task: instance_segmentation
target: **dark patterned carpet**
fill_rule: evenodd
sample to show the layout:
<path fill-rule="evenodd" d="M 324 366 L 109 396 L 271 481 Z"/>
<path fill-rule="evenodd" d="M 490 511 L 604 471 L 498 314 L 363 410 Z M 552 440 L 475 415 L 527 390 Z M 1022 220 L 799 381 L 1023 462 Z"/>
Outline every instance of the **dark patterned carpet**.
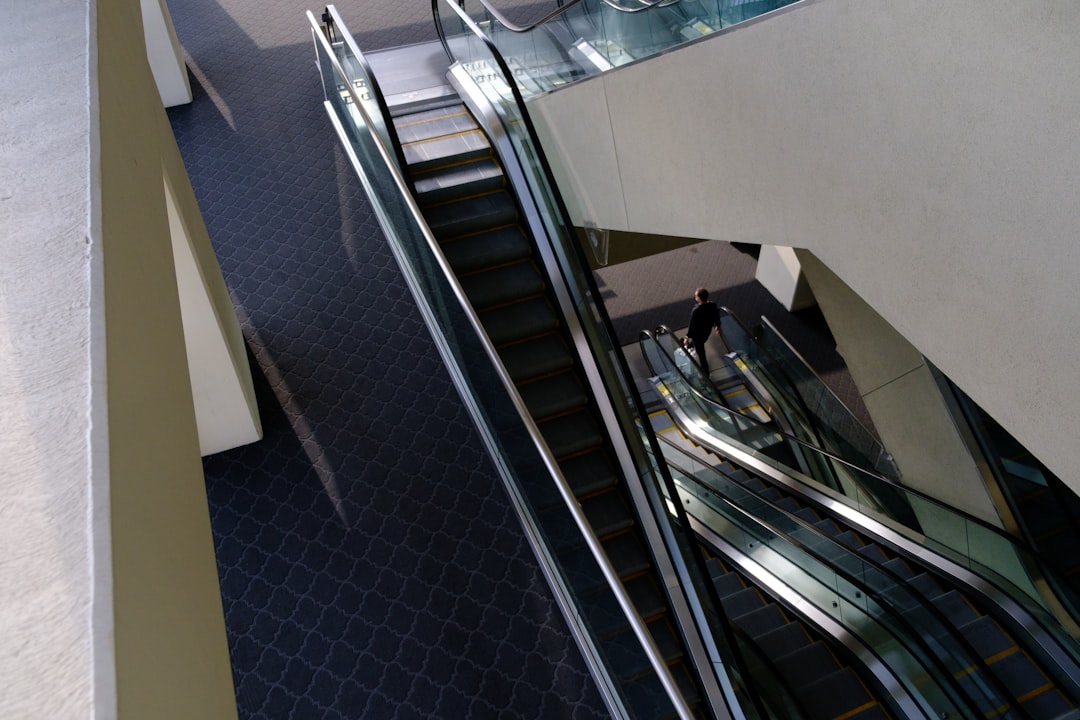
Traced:
<path fill-rule="evenodd" d="M 356 178 L 349 169 L 325 113 L 303 4 L 289 0 L 270 6 L 250 0 L 174 0 L 169 4 L 194 82 L 195 102 L 170 111 L 170 118 L 243 326 L 252 360 L 266 439 L 204 460 L 240 718 L 595 718 L 607 715 L 475 431 L 434 349 Z M 368 47 L 404 44 L 433 37 L 429 3 L 382 2 L 345 16 Z"/>
<path fill-rule="evenodd" d="M 168 113 L 245 332 L 266 436 L 260 443 L 210 457 L 204 463 L 240 718 L 595 718 L 607 715 L 475 431 L 417 313 L 356 177 L 349 168 L 326 117 L 302 1 L 286 0 L 269 5 L 251 0 L 170 0 L 169 6 L 191 72 L 195 101 Z M 370 0 L 339 9 L 365 51 L 433 39 L 428 1 Z M 616 320 L 633 324 L 666 302 L 622 292 Z M 753 263 L 737 257 L 737 268 L 715 283 L 752 286 Z M 630 265 L 603 275 L 610 293 L 639 270 Z M 688 296 L 681 299 L 679 313 L 689 312 Z"/>

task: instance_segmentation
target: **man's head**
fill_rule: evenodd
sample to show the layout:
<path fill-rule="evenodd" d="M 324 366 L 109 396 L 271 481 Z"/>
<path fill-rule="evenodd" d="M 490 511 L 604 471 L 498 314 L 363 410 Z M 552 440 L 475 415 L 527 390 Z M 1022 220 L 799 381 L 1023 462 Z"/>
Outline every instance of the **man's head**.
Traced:
<path fill-rule="evenodd" d="M 698 304 L 702 304 L 708 300 L 709 294 L 708 290 L 704 288 L 698 288 L 695 290 L 694 297 Z"/>

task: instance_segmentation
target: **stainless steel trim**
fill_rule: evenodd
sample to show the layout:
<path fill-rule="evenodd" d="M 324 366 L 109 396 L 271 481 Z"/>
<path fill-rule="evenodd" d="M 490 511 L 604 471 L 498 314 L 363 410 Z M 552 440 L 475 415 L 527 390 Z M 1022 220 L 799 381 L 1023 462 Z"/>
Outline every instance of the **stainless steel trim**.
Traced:
<path fill-rule="evenodd" d="M 521 418 L 604 576 L 669 695 L 678 714 L 686 720 L 693 720 L 693 716 L 645 626 L 634 609 L 633 604 L 587 520 L 583 511 L 526 408 L 511 379 L 428 227 L 403 177 L 396 170 L 393 155 L 373 132 L 371 136 L 411 213 L 423 232 L 429 247 L 481 342 L 492 364 Z M 583 653 L 594 670 L 603 667 L 597 651 L 582 628 L 582 622 L 573 608 L 569 593 L 560 581 L 551 585 L 579 643 L 586 641 L 582 646 Z M 321 42 L 337 73 L 353 97 L 354 106 L 369 127 L 373 125 L 312 13 L 307 13 L 316 42 Z M 370 184 L 358 159 L 352 149 L 333 105 L 327 100 L 324 105 L 354 168 L 370 193 Z M 455 368 L 438 322 L 423 303 L 418 303 L 431 332 L 440 340 L 435 344 L 450 371 Z M 468 388 L 460 374 L 451 371 L 451 376 L 475 419 L 481 419 Z M 613 687 L 605 688 L 600 687 L 612 712 L 624 717 L 627 713 Z M 516 509 L 524 521 L 528 518 L 523 502 L 507 479 L 505 468 L 500 474 L 515 499 Z M 550 580 L 559 578 L 546 552 L 537 552 L 545 573 Z M 529 541 L 535 550 L 544 547 L 531 521 L 524 523 Z M 398 261 L 414 294 L 420 289 L 399 256 Z M 343 24 L 338 30 L 344 35 L 351 34 Z M 601 672 L 600 677 L 607 677 L 607 672 Z"/>
<path fill-rule="evenodd" d="M 754 580 L 755 584 L 767 590 L 791 607 L 795 608 L 823 632 L 841 643 L 856 656 L 886 690 L 895 703 L 905 712 L 905 718 L 914 719 L 932 720 L 937 716 L 928 713 L 909 692 L 902 681 L 864 642 L 847 627 L 812 604 L 757 562 L 727 540 L 712 530 L 709 523 L 704 522 L 688 509 L 691 524 L 696 532 L 723 552 L 726 558 Z M 682 500 L 692 507 L 698 500 L 688 493 Z"/>
<path fill-rule="evenodd" d="M 508 176 L 510 186 L 518 190 L 517 196 L 527 225 L 534 238 L 545 239 L 550 236 L 541 217 L 542 210 L 530 193 L 521 191 L 530 187 L 518 162 L 517 154 L 497 112 L 487 97 L 460 63 L 456 63 L 448 72 L 451 83 L 480 122 L 492 142 Z M 673 578 L 676 574 L 668 554 L 655 552 L 656 547 L 667 548 L 640 483 L 636 481 L 639 473 L 628 448 L 623 444 L 621 431 L 609 434 L 637 511 L 638 518 L 654 552 L 654 556 L 671 596 L 678 597 L 683 590 Z M 573 302 L 560 272 L 549 272 L 548 277 L 590 387 L 604 387 L 587 338 L 577 318 L 578 309 Z M 647 641 L 650 660 L 658 658 L 663 669 L 654 666 L 669 695 L 678 696 L 679 702 L 675 706 L 681 717 L 692 720 L 693 714 L 647 630 L 645 636 L 639 638 L 644 645 Z M 680 620 L 692 623 L 684 626 L 697 628 L 699 633 L 685 633 L 698 668 L 714 668 L 714 663 L 706 654 L 698 626 L 688 614 L 686 598 L 682 597 L 680 602 L 673 602 L 673 608 Z M 607 428 L 620 428 L 617 415 L 606 392 L 593 394 Z M 714 698 L 721 703 L 713 706 L 715 711 L 726 707 L 723 694 L 712 673 L 700 673 L 711 703 Z M 545 268 L 559 268 L 549 241 L 536 243 Z M 636 614 L 631 603 L 626 611 Z"/>
<path fill-rule="evenodd" d="M 852 505 L 850 499 L 818 484 L 813 479 L 794 472 L 781 470 L 737 442 L 707 429 L 681 409 L 670 393 L 663 393 L 669 413 L 682 419 L 685 428 L 695 441 L 815 502 L 864 531 L 916 557 L 1002 609 L 1017 626 L 1025 630 L 1059 669 L 1057 680 L 1080 689 L 1080 665 L 1060 643 L 1059 639 L 1045 627 L 1025 608 L 1012 597 L 989 581 L 962 565 L 942 556 L 925 545 L 921 535 L 899 524 L 889 524 L 868 515 Z"/>

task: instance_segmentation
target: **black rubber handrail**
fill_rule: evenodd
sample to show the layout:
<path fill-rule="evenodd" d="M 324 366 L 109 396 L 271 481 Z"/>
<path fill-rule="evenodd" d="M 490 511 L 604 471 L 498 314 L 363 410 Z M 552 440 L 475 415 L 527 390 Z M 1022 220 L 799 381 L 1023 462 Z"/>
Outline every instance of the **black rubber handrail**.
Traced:
<path fill-rule="evenodd" d="M 557 218 L 564 228 L 574 227 L 536 130 L 514 77 L 500 51 L 454 0 L 443 0 L 458 17 L 466 28 L 486 46 L 495 62 L 502 79 L 510 91 L 522 121 L 522 127 L 527 135 L 535 153 L 534 160 L 540 171 L 553 199 Z M 722 610 L 718 594 L 710 581 L 705 559 L 698 544 L 690 541 L 690 549 L 701 583 L 706 589 L 708 604 L 713 610 L 712 615 L 719 619 L 722 638 L 735 661 L 739 676 L 746 677 L 746 664 L 742 657 L 729 620 Z M 569 251 L 585 271 L 580 273 L 587 292 L 592 298 L 600 298 L 601 294 L 592 273 L 588 272 L 589 264 L 580 243 L 570 243 Z M 439 6 L 440 0 L 432 0 L 432 10 L 439 38 L 451 62 L 457 62 L 444 33 Z M 597 320 L 609 338 L 618 337 L 603 302 L 598 302 L 594 304 Z M 643 401 L 633 384 L 629 382 L 629 395 L 637 416 L 644 419 L 649 416 Z M 677 497 L 675 483 L 665 465 L 659 463 L 658 470 L 661 480 L 670 497 Z M 612 356 L 622 377 L 628 379 L 634 377 L 622 352 L 614 352 Z M 675 510 L 679 525 L 692 535 L 690 523 L 684 508 L 675 502 Z M 770 717 L 756 694 L 750 693 L 755 712 L 761 718 Z M 654 433 L 646 432 L 651 451 L 659 458 L 661 450 Z M 708 672 L 712 669 L 698 668 L 698 672 Z M 694 593 L 695 588 L 687 588 L 687 592 Z M 620 430 L 626 438 L 626 429 Z"/>
<path fill-rule="evenodd" d="M 557 8 L 540 19 L 527 25 L 518 25 L 507 18 L 486 0 L 475 0 L 483 6 L 486 11 L 508 30 L 515 33 L 525 33 L 543 25 L 556 18 L 587 0 L 572 0 L 564 5 L 560 2 Z M 629 13 L 635 13 L 647 10 L 659 6 L 667 6 L 672 4 L 672 0 L 641 0 L 641 7 L 629 8 L 620 5 L 614 0 L 600 0 L 606 5 L 620 12 Z"/>
<path fill-rule="evenodd" d="M 970 644 L 962 632 L 931 602 L 907 589 L 905 581 L 895 573 L 852 550 L 816 529 L 799 522 L 800 526 L 846 551 L 860 562 L 861 566 L 882 574 L 933 618 L 949 637 L 970 656 L 957 658 L 961 664 L 960 669 L 973 666 L 980 670 L 980 677 L 998 694 L 998 698 L 1029 720 L 1035 720 L 1026 709 L 1020 706 L 997 676 L 992 673 L 985 660 Z M 818 549 L 806 544 L 745 509 L 737 502 L 722 494 L 697 475 L 674 464 L 687 481 L 699 485 L 720 498 L 769 532 L 773 533 L 819 562 L 853 587 L 860 588 L 868 596 L 877 598 L 879 593 L 866 587 L 862 577 L 835 563 Z M 957 679 L 960 674 L 949 668 L 924 637 L 927 628 L 915 627 L 903 614 L 890 603 L 877 600 L 878 604 L 889 613 L 942 676 L 957 696 L 973 710 L 978 706 L 970 693 Z M 771 500 L 755 495 L 757 499 L 790 518 L 793 514 L 778 506 Z M 672 445 L 681 455 L 686 452 Z M 876 539 L 893 549 L 889 543 Z M 720 470 L 714 469 L 717 474 L 723 474 Z M 726 480 L 737 485 L 735 480 Z M 816 504 L 804 499 L 812 506 Z"/>
<path fill-rule="evenodd" d="M 904 493 L 909 494 L 931 505 L 942 508 L 959 516 L 964 520 L 1006 541 L 1018 554 L 1025 567 L 1050 580 L 1072 586 L 1065 578 L 1060 578 L 1054 570 L 1046 565 L 1024 539 L 1018 538 L 983 520 L 947 504 L 920 491 L 906 486 L 878 473 L 870 472 L 828 452 L 772 427 L 765 427 L 768 431 L 782 436 L 798 444 L 887 484 Z M 709 405 L 714 405 L 726 413 L 737 414 L 699 394 L 675 363 L 670 362 L 674 372 L 685 381 L 689 391 Z M 1039 601 L 1017 589 L 1024 597 L 1038 604 L 1041 609 L 1050 615 L 1054 614 Z M 649 331 L 642 331 L 639 337 L 639 343 L 647 338 L 662 348 Z M 764 426 L 766 424 L 739 414 L 739 418 Z M 1006 591 L 995 582 L 994 584 L 1007 595 L 1012 596 L 1011 592 Z M 1067 650 L 1067 654 L 1076 658 L 1076 652 Z M 1051 631 L 1050 635 L 1056 639 L 1056 634 Z M 956 550 L 952 550 L 959 555 L 964 555 Z"/>

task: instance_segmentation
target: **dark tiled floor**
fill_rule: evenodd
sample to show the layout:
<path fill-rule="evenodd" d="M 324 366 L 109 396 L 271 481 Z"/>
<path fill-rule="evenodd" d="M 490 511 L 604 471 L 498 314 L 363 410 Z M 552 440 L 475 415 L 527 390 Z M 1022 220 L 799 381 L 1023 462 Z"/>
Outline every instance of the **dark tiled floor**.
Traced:
<path fill-rule="evenodd" d="M 205 469 L 241 718 L 589 718 L 607 716 L 468 417 L 433 348 L 360 186 L 348 166 L 325 116 L 302 3 L 292 0 L 267 5 L 249 0 L 170 0 L 171 12 L 191 70 L 196 101 L 169 113 L 242 324 L 251 355 L 265 432 L 262 442 L 205 459 Z M 764 291 L 752 281 L 753 260 L 730 249 L 694 247 L 651 262 L 607 269 L 600 275 L 621 333 L 681 320 L 688 312 L 691 285 L 710 284 L 741 313 L 758 313 Z M 376 49 L 433 39 L 429 2 L 369 0 L 361 6 L 339 8 L 363 48 Z M 636 275 L 659 268 L 676 278 L 657 296 L 628 293 Z M 683 274 L 678 263 L 699 261 L 704 251 L 717 270 L 705 277 Z M 804 322 L 813 347 L 832 348 L 815 322 Z"/>

